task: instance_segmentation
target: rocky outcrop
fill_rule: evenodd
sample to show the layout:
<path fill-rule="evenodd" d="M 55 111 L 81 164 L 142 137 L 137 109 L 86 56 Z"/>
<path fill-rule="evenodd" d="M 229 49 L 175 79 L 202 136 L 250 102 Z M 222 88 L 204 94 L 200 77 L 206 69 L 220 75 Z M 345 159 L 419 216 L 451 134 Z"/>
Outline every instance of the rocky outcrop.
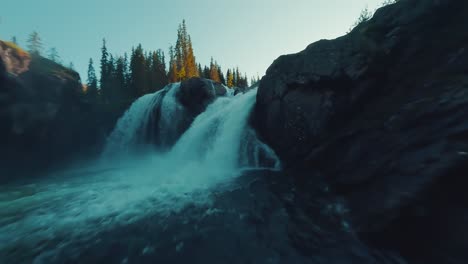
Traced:
<path fill-rule="evenodd" d="M 28 70 L 31 59 L 31 56 L 27 52 L 23 50 L 15 44 L 11 42 L 5 42 L 0 40 L 0 59 L 3 63 L 6 71 L 11 74 L 18 75 Z"/>
<path fill-rule="evenodd" d="M 350 222 L 350 229 L 372 248 L 398 253 L 410 263 L 466 263 L 468 256 L 464 249 L 468 248 L 468 228 L 461 223 L 468 221 L 468 197 L 462 187 L 468 184 L 465 174 L 468 167 L 468 126 L 466 122 L 468 115 L 468 33 L 464 28 L 468 21 L 468 2 L 452 0 L 400 0 L 395 4 L 379 9 L 371 20 L 361 24 L 346 36 L 333 40 L 323 40 L 313 44 L 300 53 L 279 57 L 268 70 L 260 85 L 258 93 L 255 120 L 259 133 L 277 152 L 291 172 L 305 186 L 320 179 L 329 184 L 333 192 L 344 199 Z M 296 233 L 292 237 L 302 237 Z"/>
<path fill-rule="evenodd" d="M 72 157 L 89 155 L 96 152 L 108 132 L 119 115 L 105 112 L 84 97 L 81 91 L 82 87 L 79 74 L 74 71 L 66 68 L 54 62 L 39 56 L 26 57 L 23 61 L 12 52 L 3 52 L 0 60 L 5 67 L 0 82 L 0 166 L 2 170 L 0 180 L 14 178 L 25 170 L 40 168 L 46 168 Z M 27 163 L 29 166 L 20 166 Z M 24 172 L 31 175 L 28 171 Z"/>

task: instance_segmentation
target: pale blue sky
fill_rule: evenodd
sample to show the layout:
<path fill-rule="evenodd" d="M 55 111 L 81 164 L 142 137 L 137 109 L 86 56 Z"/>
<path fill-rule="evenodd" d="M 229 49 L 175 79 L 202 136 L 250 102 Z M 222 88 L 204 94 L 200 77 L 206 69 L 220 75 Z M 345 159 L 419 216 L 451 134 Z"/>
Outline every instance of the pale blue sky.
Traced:
<path fill-rule="evenodd" d="M 357 18 L 361 10 L 367 6 L 372 10 L 379 6 L 384 0 L 235 0 L 229 1 L 217 0 L 15 0 L 2 2 L 0 12 L 0 39 L 10 40 L 12 36 L 16 36 L 20 45 L 24 46 L 28 34 L 34 30 L 39 32 L 47 49 L 51 47 L 56 47 L 63 61 L 67 66 L 71 60 L 82 76 L 82 81 L 86 81 L 87 62 L 91 56 L 98 63 L 102 37 L 107 39 L 109 51 L 114 54 L 122 54 L 140 42 L 145 49 L 154 50 L 161 48 L 167 52 L 169 45 L 175 42 L 177 26 L 185 17 L 193 42 L 197 62 L 208 65 L 211 55 L 225 68 L 238 66 L 250 76 L 258 73 L 261 77 L 274 59 L 283 54 L 294 53 L 304 49 L 309 43 L 325 38 L 334 38 L 344 34 Z"/>

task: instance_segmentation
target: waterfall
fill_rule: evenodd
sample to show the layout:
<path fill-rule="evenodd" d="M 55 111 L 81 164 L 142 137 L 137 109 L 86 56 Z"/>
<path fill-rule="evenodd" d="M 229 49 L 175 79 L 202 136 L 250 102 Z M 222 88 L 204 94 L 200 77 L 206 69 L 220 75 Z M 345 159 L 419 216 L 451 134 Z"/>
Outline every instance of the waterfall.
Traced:
<path fill-rule="evenodd" d="M 273 160 L 273 168 L 279 166 L 277 159 L 273 152 L 253 135 L 253 130 L 249 127 L 248 122 L 251 111 L 255 103 L 256 91 L 252 91 L 246 94 L 233 97 L 223 97 L 219 98 L 207 108 L 205 112 L 198 116 L 190 128 L 177 143 L 169 154 L 169 158 L 177 164 L 184 164 L 180 170 L 190 171 L 194 177 L 206 177 L 206 175 L 211 175 L 215 177 L 225 177 L 225 176 L 238 173 L 240 169 L 249 167 L 253 168 L 260 167 L 261 164 L 260 159 L 262 155 L 265 160 Z M 258 153 L 248 153 L 254 149 Z"/>
<path fill-rule="evenodd" d="M 141 140 L 151 138 L 153 134 L 164 141 L 177 127 L 185 112 L 182 106 L 176 101 L 176 94 L 180 84 L 173 84 L 156 93 L 143 96 L 135 102 L 118 122 L 115 129 L 109 137 L 103 159 L 94 164 L 78 164 L 70 170 L 55 173 L 48 178 L 35 183 L 3 190 L 2 202 L 8 204 L 8 208 L 3 210 L 3 221 L 0 226 L 0 254 L 20 245 L 29 248 L 38 248 L 45 239 L 57 241 L 63 244 L 89 238 L 113 227 L 133 222 L 148 215 L 167 216 L 182 209 L 189 204 L 209 206 L 213 199 L 212 191 L 222 192 L 245 169 L 266 167 L 270 169 L 278 169 L 279 163 L 275 154 L 269 147 L 258 140 L 254 131 L 249 125 L 249 117 L 255 103 L 256 89 L 243 94 L 220 97 L 208 106 L 205 111 L 196 117 L 191 125 L 169 149 L 159 151 L 157 146 L 143 152 L 137 150 L 153 143 Z M 114 154 L 124 154 L 124 158 Z"/>
<path fill-rule="evenodd" d="M 248 118 L 255 103 L 256 89 L 248 93 L 235 96 L 232 89 L 227 89 L 226 97 L 220 97 L 207 108 L 205 112 L 201 113 L 164 158 L 169 158 L 176 163 L 201 163 L 211 159 L 217 160 L 219 165 L 229 171 L 234 171 L 238 166 L 254 168 L 263 167 L 278 168 L 279 164 L 277 157 L 271 149 L 257 138 L 254 130 L 248 126 Z M 167 85 L 164 89 L 153 94 L 145 95 L 137 100 L 117 123 L 116 127 L 109 137 L 104 153 L 105 158 L 122 155 L 131 155 L 143 148 L 159 150 L 150 143 L 158 142 L 160 146 L 166 146 L 178 136 L 180 123 L 186 113 L 184 109 L 177 100 L 176 95 L 180 88 L 180 83 Z"/>

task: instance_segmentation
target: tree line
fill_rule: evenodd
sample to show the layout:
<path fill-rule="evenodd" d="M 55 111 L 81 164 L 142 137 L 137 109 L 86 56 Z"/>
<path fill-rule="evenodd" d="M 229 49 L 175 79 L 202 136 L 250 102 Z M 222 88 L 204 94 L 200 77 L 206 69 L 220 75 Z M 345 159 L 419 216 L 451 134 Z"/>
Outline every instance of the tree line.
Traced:
<path fill-rule="evenodd" d="M 105 38 L 101 47 L 100 76 L 98 81 L 93 59 L 89 59 L 88 69 L 88 73 L 86 94 L 92 97 L 98 97 L 106 103 L 133 100 L 145 94 L 156 92 L 170 83 L 183 81 L 193 77 L 200 77 L 210 79 L 230 87 L 246 88 L 250 84 L 246 74 L 241 74 L 240 68 L 229 69 L 224 73 L 221 66 L 212 58 L 210 64 L 203 66 L 199 63 L 197 63 L 192 44 L 191 38 L 187 30 L 185 19 L 179 26 L 177 32 L 177 40 L 175 45 L 169 47 L 169 56 L 167 59 L 163 50 L 159 49 L 155 51 L 145 51 L 140 43 L 136 48 L 132 48 L 130 55 L 126 54 L 119 56 L 115 56 L 109 53 Z M 250 80 L 253 84 L 258 81 L 258 77 Z"/>

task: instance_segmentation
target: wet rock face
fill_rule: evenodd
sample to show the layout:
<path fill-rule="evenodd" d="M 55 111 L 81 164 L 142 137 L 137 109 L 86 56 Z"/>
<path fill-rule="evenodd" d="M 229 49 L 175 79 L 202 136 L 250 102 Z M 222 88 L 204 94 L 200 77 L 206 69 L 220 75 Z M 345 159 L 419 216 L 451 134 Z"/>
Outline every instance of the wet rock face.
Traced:
<path fill-rule="evenodd" d="M 277 152 L 287 166 L 308 174 L 313 178 L 316 171 L 324 176 L 335 194 L 345 199 L 350 211 L 350 226 L 368 246 L 397 252 L 411 263 L 466 263 L 468 256 L 462 248 L 468 248 L 467 228 L 459 224 L 467 215 L 468 195 L 458 186 L 467 186 L 468 180 L 463 176 L 467 168 L 468 130 L 466 119 L 468 115 L 468 43 L 468 32 L 462 28 L 468 23 L 468 2 L 449 0 L 441 1 L 401 0 L 396 4 L 380 9 L 369 22 L 362 24 L 346 36 L 333 40 L 314 43 L 301 53 L 279 57 L 271 66 L 262 80 L 258 91 L 255 121 L 258 132 Z"/>

